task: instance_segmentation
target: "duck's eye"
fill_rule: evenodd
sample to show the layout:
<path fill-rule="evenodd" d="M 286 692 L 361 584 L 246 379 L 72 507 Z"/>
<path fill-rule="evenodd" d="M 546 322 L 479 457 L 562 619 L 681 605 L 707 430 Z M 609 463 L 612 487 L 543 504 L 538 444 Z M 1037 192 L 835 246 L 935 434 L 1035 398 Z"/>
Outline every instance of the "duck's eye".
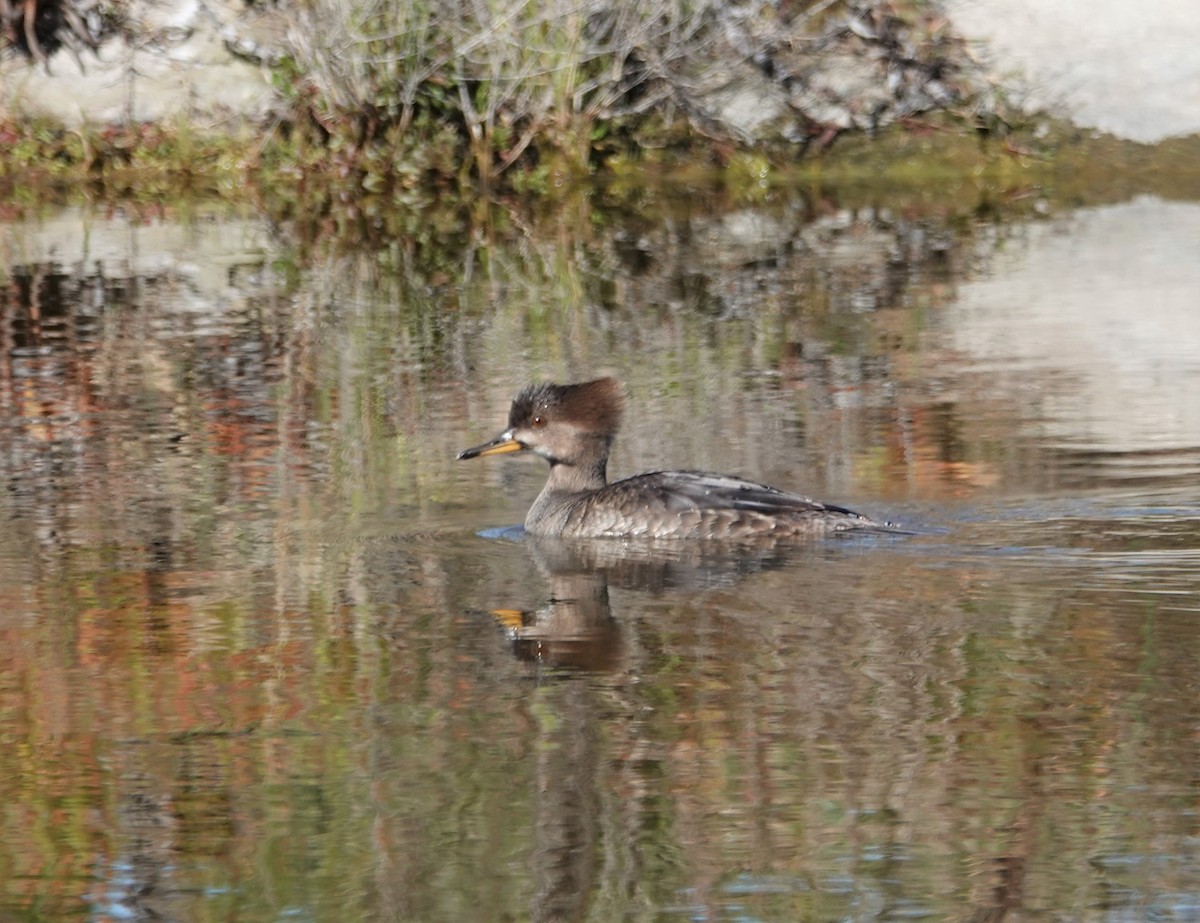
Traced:
<path fill-rule="evenodd" d="M 534 416 L 532 419 L 532 426 L 536 429 L 541 429 L 546 425 L 546 421 L 545 417 L 539 414 Z"/>

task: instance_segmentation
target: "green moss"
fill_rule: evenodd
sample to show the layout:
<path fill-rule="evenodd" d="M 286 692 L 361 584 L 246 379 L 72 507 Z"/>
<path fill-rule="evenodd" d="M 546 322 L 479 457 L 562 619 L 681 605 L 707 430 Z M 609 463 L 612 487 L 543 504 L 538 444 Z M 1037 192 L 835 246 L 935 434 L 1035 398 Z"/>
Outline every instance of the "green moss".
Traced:
<path fill-rule="evenodd" d="M 880 193 L 924 207 L 1048 200 L 1068 205 L 1114 201 L 1140 193 L 1190 199 L 1200 197 L 1200 178 L 1193 166 L 1200 155 L 1198 136 L 1147 146 L 1049 121 L 996 136 L 949 117 L 899 125 L 877 136 L 845 135 L 823 151 L 805 153 L 795 146 L 736 150 L 687 133 L 681 122 L 660 127 L 650 148 L 619 124 L 588 139 L 561 126 L 529 146 L 532 153 L 512 165 L 489 194 L 513 194 L 555 202 L 593 194 L 616 206 L 652 207 L 656 197 L 695 189 L 727 197 L 731 203 L 762 202 L 780 189 L 836 190 L 843 199 L 869 201 Z M 44 122 L 0 124 L 0 201 L 25 206 L 80 197 L 162 202 L 213 199 L 244 201 L 248 192 L 274 212 L 324 214 L 350 209 L 359 217 L 376 204 L 376 215 L 402 209 L 408 213 L 453 201 L 466 208 L 480 197 L 470 155 L 451 126 L 425 117 L 401 130 L 396 124 L 376 131 L 350 119 L 321 126 L 281 125 L 265 134 L 205 132 L 189 124 L 67 129 Z M 579 145 L 592 144 L 593 161 L 579 158 Z"/>

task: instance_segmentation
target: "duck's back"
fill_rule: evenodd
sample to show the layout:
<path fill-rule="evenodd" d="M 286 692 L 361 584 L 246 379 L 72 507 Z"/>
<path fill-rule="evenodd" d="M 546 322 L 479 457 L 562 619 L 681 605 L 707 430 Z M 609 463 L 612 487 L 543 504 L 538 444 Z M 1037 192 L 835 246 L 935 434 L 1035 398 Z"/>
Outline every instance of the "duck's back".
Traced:
<path fill-rule="evenodd" d="M 562 523 L 562 535 L 607 537 L 630 536 L 657 538 L 703 538 L 733 540 L 822 534 L 853 529 L 877 529 L 885 527 L 855 512 L 736 477 L 693 471 L 659 471 L 627 478 L 572 500 Z"/>

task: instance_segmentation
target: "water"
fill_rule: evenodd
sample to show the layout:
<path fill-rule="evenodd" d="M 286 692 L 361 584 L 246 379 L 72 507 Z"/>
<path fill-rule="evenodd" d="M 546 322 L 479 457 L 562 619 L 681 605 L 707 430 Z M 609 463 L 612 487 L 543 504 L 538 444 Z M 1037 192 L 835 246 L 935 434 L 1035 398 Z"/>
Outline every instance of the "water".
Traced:
<path fill-rule="evenodd" d="M 470 231 L 431 219 L 428 236 L 297 242 L 302 230 L 271 227 L 255 215 L 199 210 L 185 217 L 62 210 L 0 224 L 0 514 L 0 916 L 35 920 L 1065 920 L 1200 920 L 1200 707 L 1195 668 L 1200 650 L 1200 260 L 1200 205 L 1147 198 L 1030 220 L 791 200 L 737 209 L 699 197 L 661 217 L 563 215 Z M 916 536 L 835 540 L 750 552 L 524 541 L 514 531 L 545 474 L 537 459 L 453 459 L 503 426 L 510 396 L 531 378 L 570 379 L 604 371 L 627 381 L 631 411 L 611 467 L 617 473 L 679 464 L 735 472 L 908 524 Z"/>

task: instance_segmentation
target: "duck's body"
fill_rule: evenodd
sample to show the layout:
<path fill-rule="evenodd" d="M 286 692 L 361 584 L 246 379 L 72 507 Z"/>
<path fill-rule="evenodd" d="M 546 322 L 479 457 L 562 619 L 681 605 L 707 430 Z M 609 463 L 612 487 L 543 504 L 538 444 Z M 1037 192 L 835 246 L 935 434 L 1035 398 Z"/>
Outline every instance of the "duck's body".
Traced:
<path fill-rule="evenodd" d="M 856 513 L 736 477 L 693 471 L 660 471 L 635 476 L 583 491 L 558 488 L 550 480 L 528 512 L 524 528 L 531 533 L 569 536 L 740 539 L 764 536 L 808 535 L 876 524 Z"/>
<path fill-rule="evenodd" d="M 638 475 L 608 484 L 606 476 L 607 460 L 623 408 L 623 391 L 613 378 L 572 385 L 543 384 L 528 387 L 513 401 L 507 430 L 491 442 L 461 452 L 459 459 L 530 450 L 547 459 L 551 466 L 548 481 L 526 516 L 525 531 L 539 535 L 578 537 L 628 537 L 732 540 L 815 535 L 854 529 L 887 528 L 853 511 L 733 476 L 692 471 L 660 471 Z"/>

